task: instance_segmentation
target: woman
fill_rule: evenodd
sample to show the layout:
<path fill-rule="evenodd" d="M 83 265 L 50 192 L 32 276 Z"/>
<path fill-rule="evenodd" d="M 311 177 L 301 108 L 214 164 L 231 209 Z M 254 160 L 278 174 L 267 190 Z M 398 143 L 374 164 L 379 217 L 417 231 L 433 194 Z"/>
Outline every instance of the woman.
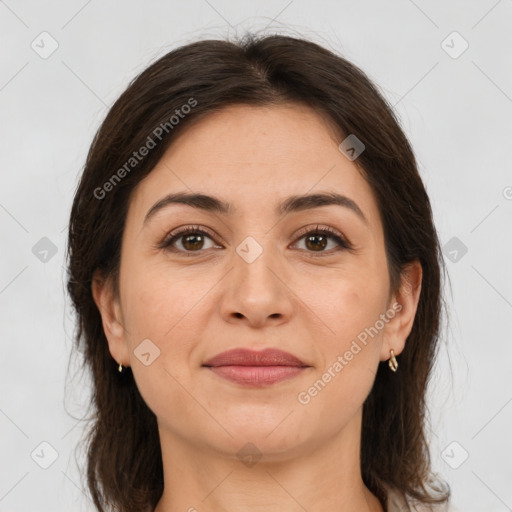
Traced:
<path fill-rule="evenodd" d="M 370 511 L 437 510 L 449 500 L 449 487 L 438 484 L 430 469 L 425 421 L 425 390 L 436 352 L 442 308 L 441 283 L 443 261 L 427 195 L 410 146 L 387 103 L 362 71 L 342 58 L 310 41 L 278 35 L 239 41 L 199 41 L 171 51 L 140 74 L 114 104 L 93 141 L 72 207 L 69 231 L 69 290 L 78 318 L 77 341 L 93 379 L 93 421 L 88 440 L 88 485 L 97 510 L 147 511 L 302 510 Z"/>

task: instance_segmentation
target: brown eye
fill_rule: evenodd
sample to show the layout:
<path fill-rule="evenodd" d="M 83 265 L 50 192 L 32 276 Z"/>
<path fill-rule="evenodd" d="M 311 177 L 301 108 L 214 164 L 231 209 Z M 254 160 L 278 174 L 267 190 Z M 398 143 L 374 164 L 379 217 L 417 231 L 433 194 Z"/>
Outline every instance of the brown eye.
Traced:
<path fill-rule="evenodd" d="M 213 244 L 208 247 L 204 247 L 207 240 L 213 241 L 211 236 L 205 230 L 195 227 L 188 227 L 177 232 L 172 233 L 168 236 L 159 244 L 159 248 L 169 250 L 175 252 L 189 253 L 196 252 L 201 252 L 206 249 L 211 248 Z"/>
<path fill-rule="evenodd" d="M 328 237 L 322 234 L 318 233 L 317 234 L 307 235 L 305 239 L 306 245 L 309 249 L 314 250 L 312 251 L 323 250 L 327 245 L 328 241 Z"/>
<path fill-rule="evenodd" d="M 182 244 L 185 249 L 190 250 L 194 250 L 201 249 L 204 244 L 204 238 L 202 234 L 186 234 L 188 235 L 181 236 L 182 240 Z"/>
<path fill-rule="evenodd" d="M 344 249 L 350 250 L 352 247 L 350 243 L 337 232 L 327 227 L 319 229 L 317 225 L 316 229 L 308 231 L 299 238 L 299 241 L 304 239 L 307 252 L 318 253 L 321 255 L 324 253 L 329 254 Z M 325 250 L 330 241 L 334 242 L 334 248 L 327 250 Z"/>

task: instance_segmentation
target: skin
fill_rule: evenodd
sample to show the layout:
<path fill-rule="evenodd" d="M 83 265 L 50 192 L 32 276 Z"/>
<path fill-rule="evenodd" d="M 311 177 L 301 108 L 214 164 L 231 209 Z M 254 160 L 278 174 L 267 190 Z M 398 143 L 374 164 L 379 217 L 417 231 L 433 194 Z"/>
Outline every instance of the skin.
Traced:
<path fill-rule="evenodd" d="M 321 511 L 384 511 L 382 505 L 362 482 L 359 456 L 363 402 L 371 390 L 379 362 L 388 360 L 390 347 L 399 355 L 412 328 L 421 288 L 421 265 L 416 261 L 408 267 L 402 287 L 394 294 L 390 288 L 382 224 L 373 192 L 355 165 L 338 148 L 341 138 L 323 116 L 306 106 L 289 104 L 269 107 L 231 106 L 187 127 L 173 143 L 152 172 L 137 186 L 131 199 L 122 243 L 119 298 L 108 280 L 96 272 L 92 292 L 101 314 L 112 358 L 131 368 L 142 397 L 157 417 L 164 468 L 164 493 L 155 511 Z M 296 377 L 262 388 L 250 388 L 224 380 L 201 365 L 218 353 L 237 347 L 256 349 L 274 347 L 290 352 L 311 366 Z M 312 386 L 361 333 L 398 302 L 402 308 L 357 354 L 307 405 L 298 402 L 298 394 Z M 319 192 L 340 192 L 355 201 L 369 221 L 367 225 L 351 210 L 334 204 L 276 217 L 274 207 L 288 196 Z M 166 194 L 179 191 L 208 193 L 232 204 L 235 212 L 228 215 L 201 211 L 186 205 L 171 205 L 157 212 L 145 225 L 144 218 L 149 209 Z M 156 247 L 169 232 L 188 224 L 208 228 L 215 235 L 187 250 L 183 236 L 175 241 L 176 254 Z M 327 247 L 317 250 L 296 234 L 303 227 L 317 228 L 332 227 L 351 241 L 353 252 L 342 248 L 331 238 Z M 235 250 L 248 235 L 255 239 L 264 252 L 249 264 Z M 133 352 L 145 338 L 159 348 L 160 355 L 146 367 Z M 250 441 L 263 456 L 252 466 L 243 463 L 236 453 Z"/>

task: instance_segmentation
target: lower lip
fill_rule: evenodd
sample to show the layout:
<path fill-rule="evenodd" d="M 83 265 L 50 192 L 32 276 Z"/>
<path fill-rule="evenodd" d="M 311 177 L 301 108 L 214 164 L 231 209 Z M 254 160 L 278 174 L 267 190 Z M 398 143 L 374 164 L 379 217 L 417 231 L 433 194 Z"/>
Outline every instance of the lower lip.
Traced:
<path fill-rule="evenodd" d="M 224 379 L 244 385 L 258 387 L 267 386 L 285 380 L 292 378 L 296 376 L 306 369 L 306 367 L 282 366 L 220 366 L 218 367 L 206 367 L 213 372 Z"/>

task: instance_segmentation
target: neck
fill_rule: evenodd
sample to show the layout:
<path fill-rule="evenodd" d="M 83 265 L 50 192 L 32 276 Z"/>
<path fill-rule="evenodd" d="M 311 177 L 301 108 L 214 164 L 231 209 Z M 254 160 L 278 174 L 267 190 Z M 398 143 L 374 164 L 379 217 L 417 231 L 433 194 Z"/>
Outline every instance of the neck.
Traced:
<path fill-rule="evenodd" d="M 382 504 L 367 488 L 361 478 L 359 453 L 360 449 L 361 415 L 359 414 L 341 431 L 334 435 L 326 433 L 330 441 L 322 443 L 315 442 L 278 452 L 270 450 L 266 452 L 265 439 L 256 441 L 255 445 L 263 447 L 261 459 L 255 463 L 248 458 L 243 462 L 235 454 L 248 441 L 242 438 L 235 443 L 238 448 L 229 453 L 210 447 L 201 446 L 180 438 L 159 424 L 164 472 L 164 492 L 154 512 L 226 512 L 234 510 L 241 512 L 255 512 L 273 510 L 288 512 L 300 510 L 314 511 L 327 510 L 343 512 L 385 512 Z"/>

